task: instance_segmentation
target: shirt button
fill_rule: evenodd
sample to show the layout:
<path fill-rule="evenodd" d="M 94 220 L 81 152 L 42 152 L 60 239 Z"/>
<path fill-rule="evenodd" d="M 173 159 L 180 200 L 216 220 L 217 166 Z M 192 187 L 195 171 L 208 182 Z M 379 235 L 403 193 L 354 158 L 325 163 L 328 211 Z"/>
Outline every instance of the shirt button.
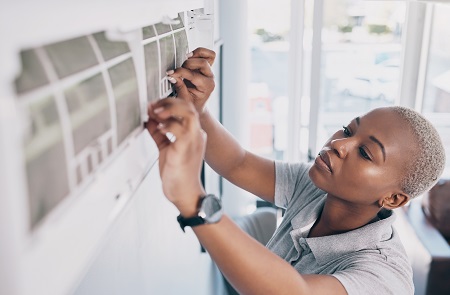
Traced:
<path fill-rule="evenodd" d="M 309 247 L 305 239 L 304 238 L 300 238 L 299 240 L 299 244 L 303 250 L 305 250 L 309 249 Z"/>

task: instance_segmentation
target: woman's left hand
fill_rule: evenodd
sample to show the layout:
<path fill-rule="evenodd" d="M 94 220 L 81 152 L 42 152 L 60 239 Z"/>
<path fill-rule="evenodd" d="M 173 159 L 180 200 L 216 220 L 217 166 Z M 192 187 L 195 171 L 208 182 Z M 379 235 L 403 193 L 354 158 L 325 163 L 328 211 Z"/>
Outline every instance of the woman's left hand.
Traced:
<path fill-rule="evenodd" d="M 200 196 L 205 194 L 200 178 L 202 164 L 206 143 L 206 133 L 201 129 L 198 114 L 193 104 L 182 99 L 172 98 L 167 98 L 148 105 L 149 122 L 147 124 L 147 128 L 157 145 L 160 153 L 159 160 L 160 175 L 162 180 L 164 194 L 180 211 L 181 215 L 185 217 L 192 216 L 197 213 L 197 204 Z M 171 134 L 175 137 L 170 138 Z"/>
<path fill-rule="evenodd" d="M 183 99 L 192 102 L 201 116 L 204 111 L 209 98 L 215 87 L 214 75 L 211 67 L 214 62 L 216 55 L 214 51 L 204 48 L 198 48 L 193 51 L 191 56 L 183 63 L 182 67 L 176 69 L 168 75 L 170 83 L 173 83 L 178 94 Z"/>

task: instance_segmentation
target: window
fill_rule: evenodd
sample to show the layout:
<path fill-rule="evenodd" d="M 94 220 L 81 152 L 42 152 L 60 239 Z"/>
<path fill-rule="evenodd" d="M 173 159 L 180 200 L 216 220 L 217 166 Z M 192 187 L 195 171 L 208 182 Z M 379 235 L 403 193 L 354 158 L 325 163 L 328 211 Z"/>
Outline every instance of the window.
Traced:
<path fill-rule="evenodd" d="M 435 4 L 431 25 L 431 38 L 429 47 L 426 71 L 426 77 L 423 98 L 423 114 L 435 125 L 445 145 L 447 158 L 446 169 L 444 173 L 444 177 L 450 177 L 450 27 L 448 22 L 448 18 L 450 14 L 450 6 L 442 4 Z"/>
<path fill-rule="evenodd" d="M 325 0 L 323 8 L 322 42 L 320 72 L 320 90 L 318 122 L 316 145 L 311 145 L 310 156 L 314 155 L 332 134 L 355 117 L 375 108 L 395 104 L 398 97 L 400 82 L 401 39 L 406 10 L 405 2 L 389 1 L 362 1 L 340 0 Z M 311 96 L 311 100 L 318 99 Z"/>
<path fill-rule="evenodd" d="M 249 88 L 249 103 L 250 145 L 250 150 L 258 154 L 275 159 L 283 159 L 287 144 L 288 81 L 290 14 L 290 0 L 273 1 L 269 0 L 263 1 L 250 0 L 248 17 L 250 34 L 251 66 L 251 78 Z"/>

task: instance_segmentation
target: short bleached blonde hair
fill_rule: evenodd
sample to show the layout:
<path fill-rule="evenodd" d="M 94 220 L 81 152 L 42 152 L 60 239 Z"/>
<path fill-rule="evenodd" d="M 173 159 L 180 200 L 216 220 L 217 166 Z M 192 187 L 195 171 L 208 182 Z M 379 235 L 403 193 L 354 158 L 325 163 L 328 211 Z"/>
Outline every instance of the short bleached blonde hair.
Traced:
<path fill-rule="evenodd" d="M 419 151 L 414 155 L 413 160 L 409 166 L 402 180 L 402 190 L 412 198 L 419 196 L 430 189 L 439 179 L 444 169 L 446 160 L 444 147 L 441 139 L 437 131 L 429 121 L 419 113 L 409 108 L 398 106 L 387 107 L 400 116 L 407 124 L 414 137 L 416 138 Z"/>

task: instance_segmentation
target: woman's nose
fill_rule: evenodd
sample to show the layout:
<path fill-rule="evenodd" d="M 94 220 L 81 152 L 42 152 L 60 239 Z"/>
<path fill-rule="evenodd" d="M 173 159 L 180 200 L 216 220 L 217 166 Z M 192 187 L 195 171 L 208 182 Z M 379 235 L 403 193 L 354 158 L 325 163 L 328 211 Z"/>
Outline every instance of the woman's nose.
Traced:
<path fill-rule="evenodd" d="M 339 158 L 344 158 L 346 157 L 349 150 L 349 146 L 351 143 L 349 138 L 341 138 L 339 139 L 335 139 L 331 141 L 331 146 L 332 150 L 336 153 Z"/>

